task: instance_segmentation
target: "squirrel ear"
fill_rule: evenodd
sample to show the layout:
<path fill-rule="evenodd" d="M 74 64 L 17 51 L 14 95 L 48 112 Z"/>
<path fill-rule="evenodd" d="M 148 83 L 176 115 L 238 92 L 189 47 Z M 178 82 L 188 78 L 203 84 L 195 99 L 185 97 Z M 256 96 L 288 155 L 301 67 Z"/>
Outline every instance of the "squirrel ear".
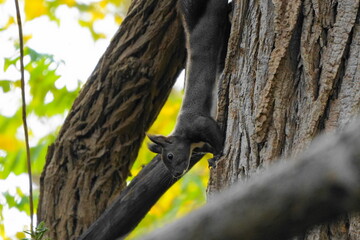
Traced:
<path fill-rule="evenodd" d="M 170 139 L 164 136 L 160 135 L 153 135 L 147 134 L 148 138 L 153 142 L 156 144 L 162 146 L 160 147 L 164 147 L 166 145 L 171 143 Z"/>
<path fill-rule="evenodd" d="M 162 147 L 160 145 L 153 143 L 152 143 L 148 144 L 148 146 L 149 150 L 155 153 L 161 154 L 162 152 Z"/>

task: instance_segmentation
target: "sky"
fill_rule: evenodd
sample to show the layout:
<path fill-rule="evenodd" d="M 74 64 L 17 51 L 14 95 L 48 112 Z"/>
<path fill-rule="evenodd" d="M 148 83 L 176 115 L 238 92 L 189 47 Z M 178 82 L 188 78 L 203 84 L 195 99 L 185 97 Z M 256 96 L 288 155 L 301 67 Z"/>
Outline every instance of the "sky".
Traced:
<path fill-rule="evenodd" d="M 68 90 L 74 90 L 77 86 L 78 80 L 84 83 L 90 75 L 98 61 L 108 45 L 118 26 L 114 21 L 112 17 L 108 17 L 95 23 L 94 27 L 96 31 L 105 33 L 106 38 L 94 42 L 88 30 L 81 27 L 77 23 L 79 16 L 78 10 L 62 6 L 57 10 L 56 15 L 61 18 L 61 23 L 59 26 L 55 23 L 49 21 L 47 17 L 41 17 L 23 24 L 24 35 L 31 34 L 32 38 L 27 42 L 27 46 L 32 48 L 41 53 L 53 54 L 57 60 L 64 60 L 65 64 L 63 64 L 58 68 L 57 72 L 61 77 L 56 83 L 56 87 L 61 88 L 65 85 Z M 18 31 L 17 26 L 13 25 L 10 29 L 0 33 L 0 79 L 19 79 L 20 74 L 17 69 L 10 67 L 6 73 L 3 71 L 4 57 L 13 57 L 15 53 L 13 45 L 14 40 L 18 38 Z M 53 130 L 62 123 L 64 119 L 58 116 L 45 121 L 41 121 L 34 116 L 28 116 L 28 124 L 33 129 L 34 135 L 30 140 L 30 144 L 33 145 L 41 138 Z M 4 221 L 7 235 L 12 236 L 17 232 L 23 230 L 24 225 L 29 225 L 29 218 L 25 213 L 21 213 L 16 209 L 7 209 L 5 208 L 3 212 L 5 220 Z M 0 91 L 0 115 L 12 116 L 21 104 L 21 94 L 19 88 L 15 93 L 5 94 Z M 24 193 L 28 193 L 28 178 L 26 174 L 18 176 L 12 174 L 5 180 L 0 180 L 0 192 L 11 192 L 15 191 L 16 187 L 20 187 Z M 13 1 L 7 1 L 3 4 L 0 4 L 0 27 L 5 25 L 9 16 L 15 16 L 15 7 Z M 184 72 L 176 83 L 176 88 L 182 89 L 183 85 Z M 0 204 L 4 204 L 5 200 L 0 193 Z M 30 99 L 28 93 L 26 98 Z"/>

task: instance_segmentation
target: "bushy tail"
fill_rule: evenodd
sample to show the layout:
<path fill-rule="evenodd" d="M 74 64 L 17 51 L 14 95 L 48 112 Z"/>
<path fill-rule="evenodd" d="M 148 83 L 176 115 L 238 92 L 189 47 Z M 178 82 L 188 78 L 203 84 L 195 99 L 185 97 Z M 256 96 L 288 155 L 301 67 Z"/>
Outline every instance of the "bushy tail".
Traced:
<path fill-rule="evenodd" d="M 191 31 L 197 23 L 202 16 L 204 15 L 207 4 L 210 0 L 179 0 L 179 6 L 180 12 L 181 12 L 184 19 L 183 19 L 187 29 Z"/>
<path fill-rule="evenodd" d="M 178 5 L 183 22 L 186 38 L 186 44 L 188 57 L 186 71 L 185 96 L 183 101 L 182 110 L 186 110 L 199 113 L 206 115 L 210 115 L 211 108 L 215 105 L 216 100 L 212 94 L 216 89 L 217 77 L 224 67 L 224 60 L 226 55 L 227 43 L 229 33 L 228 30 L 230 25 L 228 15 L 228 0 L 179 0 Z"/>

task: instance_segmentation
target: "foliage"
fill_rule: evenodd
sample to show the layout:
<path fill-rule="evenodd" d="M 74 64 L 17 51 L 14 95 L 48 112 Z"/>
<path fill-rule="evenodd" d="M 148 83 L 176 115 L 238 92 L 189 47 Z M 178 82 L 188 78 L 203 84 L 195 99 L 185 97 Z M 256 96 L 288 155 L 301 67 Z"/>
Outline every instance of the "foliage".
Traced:
<path fill-rule="evenodd" d="M 70 90 L 65 87 L 57 87 L 56 83 L 60 78 L 58 71 L 59 67 L 64 67 L 67 63 L 50 54 L 41 53 L 26 44 L 33 37 L 28 34 L 25 38 L 25 71 L 27 95 L 27 110 L 30 123 L 30 132 L 32 165 L 35 183 L 38 183 L 39 176 L 45 163 L 45 157 L 48 146 L 55 140 L 56 133 L 78 93 L 81 85 L 78 80 L 76 89 Z M 10 36 L 8 40 L 13 41 L 13 47 L 9 46 L 7 53 L 0 60 L 0 96 L 11 104 L 11 111 L 6 113 L 0 110 L 0 180 L 5 179 L 12 173 L 18 175 L 26 173 L 25 151 L 21 128 L 22 123 L 20 103 L 19 42 L 17 34 L 11 34 L 16 31 L 15 12 L 1 15 L 0 30 L 3 36 Z M 50 21 L 55 21 L 58 25 L 62 21 L 57 12 L 63 8 L 72 8 L 79 12 L 80 17 L 77 23 L 89 30 L 94 40 L 106 37 L 103 33 L 95 31 L 94 26 L 97 21 L 111 16 L 119 24 L 126 13 L 126 9 L 130 2 L 129 0 L 78 1 L 73 0 L 35 0 L 21 2 L 26 21 L 23 28 L 40 18 L 46 18 Z M 1 193 L 0 200 L 7 203 L 0 202 L 0 239 L 8 239 L 5 233 L 3 212 L 4 208 L 15 208 L 28 214 L 29 205 L 28 196 L 19 188 L 14 191 Z M 31 128 L 34 122 L 40 123 L 44 126 L 51 125 L 45 130 L 49 132 L 44 136 L 34 139 L 36 128 Z M 13 1 L 0 1 L 0 8 L 7 10 L 14 5 Z M 35 206 L 37 206 L 38 198 L 38 189 L 35 189 Z M 24 237 L 22 231 L 15 236 L 19 239 Z M 4 103 L 1 108 L 10 108 Z"/>
<path fill-rule="evenodd" d="M 40 222 L 38 226 L 36 227 L 34 232 L 33 233 L 29 231 L 24 231 L 25 233 L 30 235 L 32 237 L 30 238 L 24 238 L 21 240 L 51 240 L 48 238 L 44 238 L 44 234 L 49 230 L 47 229 L 49 228 L 45 227 L 44 222 Z"/>
<path fill-rule="evenodd" d="M 113 17 L 115 21 L 119 24 L 121 23 L 124 17 L 130 3 L 130 0 L 111 0 L 89 1 L 63 0 L 52 1 L 40 0 L 33 0 L 31 1 L 25 1 L 24 8 L 27 21 L 29 21 L 42 16 L 46 16 L 50 20 L 58 23 L 62 20 L 56 15 L 56 11 L 60 6 L 65 6 L 76 9 L 81 13 L 78 23 L 82 26 L 87 28 L 90 32 L 95 40 L 106 37 L 103 33 L 96 32 L 94 28 L 94 23 L 99 20 L 103 19 L 107 16 Z"/>

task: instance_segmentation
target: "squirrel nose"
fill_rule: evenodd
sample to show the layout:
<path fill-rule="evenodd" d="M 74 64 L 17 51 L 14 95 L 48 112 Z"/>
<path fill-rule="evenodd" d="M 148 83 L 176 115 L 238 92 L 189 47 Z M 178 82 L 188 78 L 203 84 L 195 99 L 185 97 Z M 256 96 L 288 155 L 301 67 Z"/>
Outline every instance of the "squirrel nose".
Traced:
<path fill-rule="evenodd" d="M 173 177 L 178 178 L 182 177 L 185 173 L 187 171 L 185 170 L 181 172 L 175 171 L 172 173 Z"/>
<path fill-rule="evenodd" d="M 177 178 L 182 176 L 184 174 L 180 172 L 176 172 L 175 174 L 175 178 L 176 176 Z"/>

